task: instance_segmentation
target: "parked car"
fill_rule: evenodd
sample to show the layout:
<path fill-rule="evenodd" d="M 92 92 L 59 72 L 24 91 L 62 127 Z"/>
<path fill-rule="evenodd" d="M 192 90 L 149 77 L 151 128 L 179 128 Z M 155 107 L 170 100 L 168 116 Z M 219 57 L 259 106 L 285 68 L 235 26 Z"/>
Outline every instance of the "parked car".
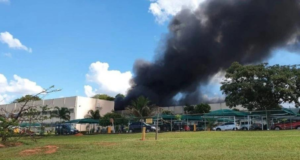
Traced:
<path fill-rule="evenodd" d="M 55 129 L 55 134 L 57 135 L 72 134 L 76 134 L 80 132 L 73 126 L 71 125 L 73 124 L 56 124 Z"/>
<path fill-rule="evenodd" d="M 280 123 L 276 123 L 272 125 L 271 129 L 277 130 L 281 130 L 294 129 L 299 129 L 300 131 L 300 121 L 298 120 L 288 120 L 286 121 L 281 121 Z"/>
<path fill-rule="evenodd" d="M 261 123 L 253 123 L 250 128 L 250 130 L 267 130 L 267 125 L 265 124 L 262 125 Z"/>
<path fill-rule="evenodd" d="M 229 122 L 225 123 L 221 125 L 219 125 L 215 127 L 213 127 L 213 130 L 218 131 L 232 130 L 236 130 L 240 129 L 240 126 L 236 123 L 232 122 Z"/>
<path fill-rule="evenodd" d="M 152 125 L 147 124 L 143 122 L 134 122 L 130 124 L 129 127 L 129 132 L 141 132 L 143 127 L 146 127 L 146 132 L 155 131 L 156 131 L 156 127 Z"/>
<path fill-rule="evenodd" d="M 240 122 L 240 130 L 250 130 L 251 126 L 251 122 L 248 123 L 248 121 L 244 121 Z"/>

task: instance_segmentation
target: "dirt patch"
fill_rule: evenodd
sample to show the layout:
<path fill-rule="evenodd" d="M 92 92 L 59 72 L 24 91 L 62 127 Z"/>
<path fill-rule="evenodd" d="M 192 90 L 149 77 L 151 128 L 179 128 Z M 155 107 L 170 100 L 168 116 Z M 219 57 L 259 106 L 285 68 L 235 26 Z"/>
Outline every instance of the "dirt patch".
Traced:
<path fill-rule="evenodd" d="M 83 134 L 82 133 L 79 133 L 75 134 L 75 136 L 83 136 Z"/>
<path fill-rule="evenodd" d="M 0 144 L 0 148 L 4 148 L 5 146 L 2 144 Z"/>
<path fill-rule="evenodd" d="M 100 142 L 96 143 L 96 145 L 103 146 L 113 146 L 117 145 L 117 143 L 111 142 Z"/>
<path fill-rule="evenodd" d="M 19 153 L 22 156 L 28 156 L 38 154 L 42 154 L 40 153 L 47 154 L 52 154 L 56 152 L 59 147 L 55 146 L 54 146 L 48 145 L 50 146 L 47 146 L 36 148 L 24 150 Z"/>
<path fill-rule="evenodd" d="M 49 154 L 55 153 L 57 151 L 58 147 L 56 146 L 45 146 L 46 150 L 44 153 Z"/>

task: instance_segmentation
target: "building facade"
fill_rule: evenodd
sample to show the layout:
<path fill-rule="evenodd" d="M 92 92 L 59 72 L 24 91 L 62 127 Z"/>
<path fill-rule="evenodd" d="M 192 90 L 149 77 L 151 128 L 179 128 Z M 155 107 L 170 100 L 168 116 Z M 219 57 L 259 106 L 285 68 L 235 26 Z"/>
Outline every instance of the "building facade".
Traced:
<path fill-rule="evenodd" d="M 102 116 L 114 110 L 114 102 L 112 101 L 103 100 L 85 97 L 75 96 L 74 97 L 70 97 L 51 99 L 44 100 L 38 101 L 32 101 L 27 104 L 29 106 L 43 106 L 47 105 L 49 109 L 49 111 L 51 111 L 55 110 L 55 107 L 60 107 L 58 108 L 64 107 L 69 109 L 70 113 L 70 120 L 78 119 L 82 119 L 86 117 L 88 115 L 88 111 L 91 110 L 100 110 L 100 115 Z M 15 114 L 24 103 L 14 103 L 10 104 L 0 105 L 0 110 L 4 110 L 10 113 L 15 112 Z M 45 123 L 54 123 L 59 121 L 59 119 L 57 118 L 52 118 L 44 121 L 42 122 Z"/>

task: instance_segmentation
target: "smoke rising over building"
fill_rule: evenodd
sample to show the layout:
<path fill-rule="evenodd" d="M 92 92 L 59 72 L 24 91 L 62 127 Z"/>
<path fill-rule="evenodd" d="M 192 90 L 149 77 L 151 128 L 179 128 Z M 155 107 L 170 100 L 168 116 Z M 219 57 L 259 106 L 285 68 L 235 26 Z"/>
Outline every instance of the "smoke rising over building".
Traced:
<path fill-rule="evenodd" d="M 230 66 L 231 63 L 235 61 L 245 64 L 260 62 L 269 57 L 273 49 L 285 47 L 291 44 L 291 40 L 297 38 L 299 31 L 300 13 L 299 0 L 208 0 L 201 4 L 196 11 L 191 11 L 186 9 L 175 15 L 169 25 L 169 32 L 157 54 L 154 62 L 148 62 L 141 60 L 137 60 L 134 66 L 134 75 L 132 86 L 125 99 L 117 98 L 115 105 L 116 110 L 124 109 L 132 100 L 141 95 L 148 97 L 153 103 L 161 106 L 173 104 L 183 104 L 187 103 L 192 104 L 198 103 L 204 100 L 198 88 L 208 82 L 209 77 Z M 181 99 L 175 101 L 173 97 L 179 93 L 183 95 Z M 297 43 L 297 40 L 293 42 Z"/>

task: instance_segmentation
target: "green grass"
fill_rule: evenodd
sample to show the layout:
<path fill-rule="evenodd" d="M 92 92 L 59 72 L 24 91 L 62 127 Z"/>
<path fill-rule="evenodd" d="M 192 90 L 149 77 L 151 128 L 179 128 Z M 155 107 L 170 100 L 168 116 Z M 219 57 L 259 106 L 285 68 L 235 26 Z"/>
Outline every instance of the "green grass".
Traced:
<path fill-rule="evenodd" d="M 245 132 L 239 131 L 217 132 L 192 132 L 160 133 L 158 142 L 154 140 L 154 133 L 146 134 L 146 141 L 140 141 L 141 134 L 127 134 L 80 136 L 82 137 L 68 136 L 56 136 L 43 138 L 36 143 L 30 142 L 20 146 L 0 149 L 0 159 L 6 160 L 13 159 L 31 159 L 53 159 L 58 160 L 89 159 L 117 160 L 121 159 L 140 160 L 140 159 L 159 160 L 164 159 L 177 160 L 188 159 L 186 160 L 213 159 L 226 159 L 230 160 L 237 159 L 237 160 L 248 159 L 300 159 L 300 132 L 296 130 L 292 131 L 253 131 Z M 56 153 L 50 154 L 40 154 L 28 156 L 20 156 L 20 152 L 26 149 L 30 149 L 46 145 L 55 145 L 59 147 Z"/>

